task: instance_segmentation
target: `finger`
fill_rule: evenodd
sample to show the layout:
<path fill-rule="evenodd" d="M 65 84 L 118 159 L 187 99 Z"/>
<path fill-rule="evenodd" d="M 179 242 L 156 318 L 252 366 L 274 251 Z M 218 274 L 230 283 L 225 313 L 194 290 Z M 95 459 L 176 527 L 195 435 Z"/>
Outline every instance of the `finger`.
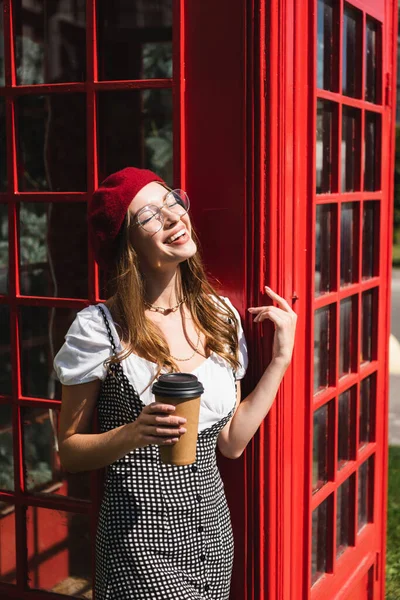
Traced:
<path fill-rule="evenodd" d="M 287 310 L 292 311 L 292 309 L 288 302 L 282 297 L 272 290 L 267 286 L 265 286 L 266 293 L 270 296 L 279 304 Z"/>
<path fill-rule="evenodd" d="M 146 406 L 145 408 L 149 407 L 147 412 L 151 411 L 150 412 L 151 414 L 158 413 L 170 413 L 174 412 L 176 408 L 175 405 L 169 404 L 165 404 L 158 402 L 154 402 Z"/>
<path fill-rule="evenodd" d="M 178 437 L 183 434 L 187 431 L 185 427 L 179 426 L 175 428 L 158 426 L 146 426 L 146 435 L 165 437 Z"/>
<path fill-rule="evenodd" d="M 166 445 L 170 445 L 175 443 L 179 441 L 179 437 L 165 438 L 165 439 L 155 436 L 150 436 L 152 435 L 148 436 L 143 436 L 143 438 L 146 444 Z"/>

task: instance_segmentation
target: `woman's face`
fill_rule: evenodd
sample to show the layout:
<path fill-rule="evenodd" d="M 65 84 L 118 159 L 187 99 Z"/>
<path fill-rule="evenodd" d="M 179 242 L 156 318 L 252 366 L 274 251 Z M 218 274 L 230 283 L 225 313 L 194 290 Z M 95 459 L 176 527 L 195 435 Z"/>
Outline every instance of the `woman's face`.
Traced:
<path fill-rule="evenodd" d="M 163 204 L 163 200 L 169 191 L 163 186 L 156 182 L 151 182 L 142 188 L 134 198 L 129 207 L 130 216 L 133 217 L 131 238 L 134 248 L 138 255 L 140 263 L 154 269 L 165 265 L 178 264 L 193 256 L 197 252 L 197 247 L 191 236 L 192 232 L 190 219 L 188 214 L 180 215 L 170 210 L 165 206 L 162 211 L 164 223 L 156 233 L 150 233 L 135 223 L 137 214 L 145 205 L 152 205 L 161 208 Z M 171 240 L 172 236 L 182 230 L 186 233 L 175 240 Z"/>

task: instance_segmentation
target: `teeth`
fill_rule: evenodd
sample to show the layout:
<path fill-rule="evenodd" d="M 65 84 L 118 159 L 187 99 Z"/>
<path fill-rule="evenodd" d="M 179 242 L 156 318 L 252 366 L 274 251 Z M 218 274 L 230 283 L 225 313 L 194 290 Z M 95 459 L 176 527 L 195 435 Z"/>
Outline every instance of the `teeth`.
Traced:
<path fill-rule="evenodd" d="M 173 236 L 169 238 L 168 237 L 167 243 L 171 243 L 186 233 L 187 232 L 183 229 L 178 232 Z"/>

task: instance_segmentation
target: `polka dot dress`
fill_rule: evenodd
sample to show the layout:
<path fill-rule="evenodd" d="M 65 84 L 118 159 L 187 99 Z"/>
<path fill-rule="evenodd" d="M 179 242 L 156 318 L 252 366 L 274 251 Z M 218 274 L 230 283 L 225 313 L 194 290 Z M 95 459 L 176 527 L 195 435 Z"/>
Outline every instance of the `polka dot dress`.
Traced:
<path fill-rule="evenodd" d="M 200 432 L 198 436 L 196 463 L 183 466 L 166 465 L 161 462 L 157 444 L 134 450 L 107 467 L 104 495 L 100 509 L 96 541 L 95 599 L 101 600 L 228 600 L 234 552 L 234 545 L 230 514 L 216 460 L 216 447 L 218 434 L 234 414 L 234 405 L 228 414 L 212 426 Z M 135 420 L 144 406 L 138 394 L 124 373 L 121 364 L 112 365 L 102 385 L 98 402 L 99 431 L 104 432 Z M 99 306 L 104 319 L 113 353 L 117 353 L 105 311 Z"/>

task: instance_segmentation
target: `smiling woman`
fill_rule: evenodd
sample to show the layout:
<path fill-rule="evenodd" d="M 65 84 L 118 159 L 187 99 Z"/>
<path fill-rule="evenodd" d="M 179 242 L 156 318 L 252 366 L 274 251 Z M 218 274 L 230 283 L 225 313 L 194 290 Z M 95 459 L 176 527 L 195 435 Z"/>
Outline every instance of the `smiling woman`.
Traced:
<path fill-rule="evenodd" d="M 199 590 L 208 590 L 214 600 L 228 600 L 233 560 L 233 537 L 229 511 L 215 459 L 215 447 L 218 439 L 222 453 L 232 457 L 226 433 L 240 398 L 239 380 L 244 376 L 247 365 L 246 343 L 238 312 L 226 297 L 220 297 L 207 280 L 198 251 L 197 239 L 189 217 L 190 200 L 184 189 L 171 190 L 154 172 L 129 167 L 108 177 L 95 193 L 89 207 L 89 229 L 92 246 L 98 263 L 108 272 L 113 293 L 107 302 L 81 310 L 66 335 L 66 341 L 53 362 L 63 388 L 60 428 L 60 459 L 67 470 L 76 471 L 108 467 L 106 489 L 100 513 L 96 542 L 96 598 L 200 598 Z M 163 465 L 158 446 L 173 446 L 186 433 L 185 420 L 175 416 L 173 405 L 155 403 L 151 385 L 161 372 L 183 371 L 196 375 L 204 386 L 200 406 L 195 464 L 184 466 Z M 98 410 L 100 434 L 92 434 L 90 425 L 95 405 Z M 198 568 L 198 560 L 209 563 L 206 580 Z M 190 517 L 202 501 L 200 521 Z M 156 497 L 158 501 L 157 510 L 148 512 Z"/>
<path fill-rule="evenodd" d="M 239 314 L 227 297 L 219 296 L 207 279 L 199 253 L 197 238 L 189 217 L 189 198 L 184 190 L 170 190 L 158 176 L 150 171 L 130 167 L 109 176 L 94 194 L 89 206 L 88 217 L 90 237 L 96 261 L 109 271 L 112 294 L 106 303 L 88 307 L 79 312 L 67 334 L 65 343 L 55 358 L 54 367 L 63 386 L 59 436 L 61 461 L 67 470 L 78 471 L 107 467 L 106 488 L 100 511 L 96 541 L 96 566 L 95 589 L 97 599 L 202 599 L 229 600 L 233 561 L 233 534 L 228 506 L 215 455 L 216 444 L 225 457 L 239 458 L 269 410 L 292 354 L 296 316 L 286 301 L 271 290 L 266 290 L 279 307 L 251 307 L 256 323 L 270 318 L 275 324 L 273 359 L 254 391 L 241 403 L 240 381 L 247 369 L 247 348 Z M 175 407 L 168 401 L 156 402 L 151 386 L 161 373 L 183 371 L 197 376 L 204 388 L 200 401 L 195 463 L 185 465 L 164 464 L 160 457 L 160 446 L 174 446 L 193 424 L 174 413 Z M 94 407 L 97 406 L 100 434 L 90 433 Z"/>

